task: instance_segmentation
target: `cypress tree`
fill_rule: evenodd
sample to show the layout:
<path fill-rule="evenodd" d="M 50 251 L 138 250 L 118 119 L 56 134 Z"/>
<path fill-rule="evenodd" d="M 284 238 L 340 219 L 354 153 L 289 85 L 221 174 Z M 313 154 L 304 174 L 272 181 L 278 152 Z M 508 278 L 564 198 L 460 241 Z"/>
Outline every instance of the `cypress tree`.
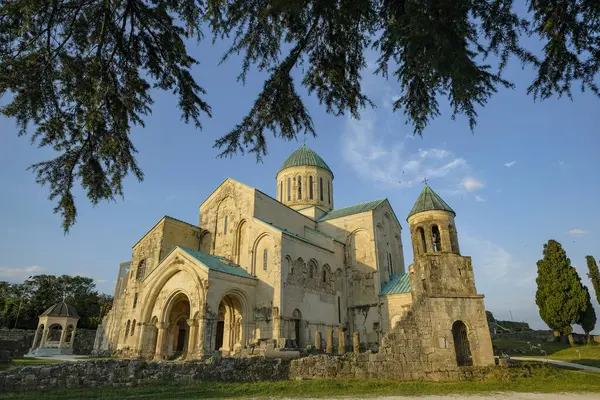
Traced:
<path fill-rule="evenodd" d="M 596 316 L 595 311 L 591 302 L 591 299 L 588 288 L 585 286 L 582 288 L 585 290 L 587 301 L 587 305 L 585 310 L 580 316 L 580 320 L 579 324 L 585 332 L 586 336 L 586 341 L 589 345 L 590 341 L 590 332 L 594 330 L 596 321 Z"/>
<path fill-rule="evenodd" d="M 572 325 L 578 323 L 587 306 L 586 292 L 583 287 L 579 275 L 571 263 L 560 243 L 554 240 L 549 240 L 544 246 L 542 259 L 537 262 L 538 275 L 536 279 L 537 286 L 536 299 L 541 319 L 552 329 L 562 335 L 568 335 L 570 344 L 573 345 L 572 332 Z"/>
<path fill-rule="evenodd" d="M 592 283 L 596 296 L 597 301 L 600 303 L 600 274 L 597 263 L 594 258 L 589 254 L 586 258 L 588 270 L 588 276 Z"/>

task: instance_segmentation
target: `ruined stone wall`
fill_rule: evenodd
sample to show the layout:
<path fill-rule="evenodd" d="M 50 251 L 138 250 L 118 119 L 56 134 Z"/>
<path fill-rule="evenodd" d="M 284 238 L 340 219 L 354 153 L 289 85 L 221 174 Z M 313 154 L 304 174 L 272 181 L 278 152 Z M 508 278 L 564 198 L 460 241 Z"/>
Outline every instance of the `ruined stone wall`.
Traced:
<path fill-rule="evenodd" d="M 12 371 L 0 372 L 0 392 L 6 392 L 71 388 L 116 387 L 127 387 L 159 382 L 179 383 L 183 384 L 205 380 L 235 382 L 274 381 L 288 379 L 290 362 L 285 360 L 267 360 L 257 357 L 250 358 L 213 358 L 203 361 L 179 363 L 165 362 L 143 362 L 135 360 L 101 360 L 81 362 L 70 362 L 37 367 L 27 367 Z"/>

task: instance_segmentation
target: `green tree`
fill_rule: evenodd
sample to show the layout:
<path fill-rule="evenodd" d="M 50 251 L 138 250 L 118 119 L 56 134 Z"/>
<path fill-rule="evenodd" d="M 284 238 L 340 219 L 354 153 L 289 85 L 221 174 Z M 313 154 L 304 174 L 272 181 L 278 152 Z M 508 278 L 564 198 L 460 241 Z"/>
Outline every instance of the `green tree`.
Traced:
<path fill-rule="evenodd" d="M 109 310 L 112 303 L 112 297 L 96 291 L 93 279 L 79 276 L 72 277 L 67 275 L 58 276 L 48 275 L 41 275 L 32 277 L 26 284 L 11 284 L 4 282 L 0 282 L 0 293 L 7 293 L 0 297 L 0 326 L 12 328 L 17 321 L 17 328 L 28 329 L 36 329 L 39 315 L 54 304 L 64 300 L 74 306 L 80 316 L 78 327 L 82 328 L 95 329 Z M 17 319 L 17 310 L 21 303 L 21 308 Z"/>
<path fill-rule="evenodd" d="M 57 151 L 57 157 L 31 166 L 40 184 L 49 186 L 51 200 L 56 199 L 55 212 L 61 214 L 65 233 L 75 223 L 77 214 L 72 187 L 80 183 L 93 205 L 123 195 L 123 180 L 130 172 L 140 180 L 144 177 L 134 158 L 136 150 L 129 136 L 133 125 L 142 125 L 151 108 L 153 88 L 175 92 L 182 118 L 200 128 L 202 120 L 213 113 L 204 99 L 205 92 L 192 74 L 192 69 L 199 61 L 189 55 L 185 40 L 228 40 L 230 46 L 219 62 L 239 53 L 242 57 L 239 79 L 244 82 L 251 67 L 268 75 L 248 115 L 215 143 L 224 157 L 248 150 L 259 158 L 267 154 L 267 132 L 289 141 L 302 132 L 315 135 L 315 127 L 298 90 L 299 85 L 315 96 L 329 114 L 359 117 L 362 108 L 374 105 L 361 88 L 361 79 L 367 65 L 365 51 L 372 51 L 377 57 L 376 74 L 395 79 L 399 96 L 393 111 L 402 111 L 420 136 L 432 119 L 440 114 L 439 101 L 446 97 L 454 115 L 465 115 L 474 130 L 478 106 L 483 106 L 500 88 L 514 86 L 501 75 L 511 57 L 534 68 L 535 77 L 526 91 L 535 98 L 545 99 L 554 95 L 571 97 L 573 84 L 600 95 L 595 79 L 600 69 L 600 2 L 579 0 L 530 0 L 525 11 L 516 11 L 511 0 L 429 1 L 407 0 L 154 0 L 12 0 L 0 2 L 0 95 L 12 94 L 0 112 L 16 119 L 20 135 L 26 135 L 32 126 L 32 141 Z M 534 35 L 544 47 L 536 54 L 523 46 L 521 38 Z"/>
<path fill-rule="evenodd" d="M 586 335 L 586 340 L 589 345 L 590 341 L 590 332 L 594 330 L 596 321 L 596 316 L 595 311 L 592 304 L 588 288 L 585 285 L 583 288 L 586 294 L 587 304 L 584 312 L 580 316 L 578 324 L 582 327 Z"/>
<path fill-rule="evenodd" d="M 540 316 L 545 323 L 559 335 L 568 335 L 570 344 L 573 345 L 572 330 L 572 325 L 578 323 L 581 314 L 585 312 L 587 305 L 586 292 L 583 288 L 579 275 L 571 263 L 560 243 L 554 240 L 549 240 L 544 246 L 542 259 L 537 262 L 538 275 L 536 279 L 537 286 L 536 297 L 536 303 L 539 309 Z"/>
<path fill-rule="evenodd" d="M 593 285 L 597 300 L 600 304 L 600 272 L 597 264 L 595 260 L 592 256 L 588 255 L 586 259 L 588 270 L 587 274 Z"/>

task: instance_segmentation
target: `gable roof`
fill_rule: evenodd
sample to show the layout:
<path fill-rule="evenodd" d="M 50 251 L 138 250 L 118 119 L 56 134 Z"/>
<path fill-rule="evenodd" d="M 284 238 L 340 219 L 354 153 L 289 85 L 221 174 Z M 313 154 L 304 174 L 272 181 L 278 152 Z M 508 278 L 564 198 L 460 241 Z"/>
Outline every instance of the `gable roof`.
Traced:
<path fill-rule="evenodd" d="M 283 170 L 287 168 L 298 166 L 314 166 L 322 168 L 328 170 L 333 176 L 333 173 L 329 167 L 326 163 L 317 153 L 310 149 L 305 145 L 303 145 L 298 149 L 291 154 L 285 161 L 278 171 L 278 173 Z"/>
<path fill-rule="evenodd" d="M 211 255 L 204 253 L 200 251 L 178 246 L 175 248 L 179 248 L 203 264 L 211 270 L 213 270 L 227 274 L 248 278 L 256 280 L 256 277 L 248 273 L 245 269 L 229 260 L 224 257 Z"/>
<path fill-rule="evenodd" d="M 412 291 L 410 283 L 410 278 L 408 272 L 403 274 L 393 274 L 388 282 L 382 287 L 380 295 L 387 295 L 409 293 Z"/>
<path fill-rule="evenodd" d="M 351 206 L 332 210 L 319 218 L 316 222 L 322 222 L 327 220 L 339 218 L 364 212 L 370 211 L 374 209 L 386 200 L 385 198 Z"/>
<path fill-rule="evenodd" d="M 409 214 L 407 220 L 413 215 L 422 212 L 426 211 L 439 210 L 450 212 L 456 216 L 456 214 L 452 208 L 438 195 L 427 185 L 425 185 L 420 194 Z"/>

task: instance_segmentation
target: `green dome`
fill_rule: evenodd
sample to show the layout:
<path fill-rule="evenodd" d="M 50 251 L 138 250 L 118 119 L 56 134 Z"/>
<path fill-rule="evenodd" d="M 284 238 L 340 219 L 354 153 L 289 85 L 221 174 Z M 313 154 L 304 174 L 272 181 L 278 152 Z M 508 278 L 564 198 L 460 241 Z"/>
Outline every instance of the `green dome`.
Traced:
<path fill-rule="evenodd" d="M 456 216 L 456 214 L 452 208 L 427 185 L 425 185 L 420 194 L 418 198 L 410 212 L 407 219 L 416 214 L 422 212 L 427 211 L 438 210 L 450 212 Z"/>
<path fill-rule="evenodd" d="M 310 149 L 305 145 L 304 145 L 291 154 L 286 160 L 281 167 L 278 172 L 291 167 L 302 166 L 314 166 L 322 168 L 328 170 L 333 176 L 333 173 L 329 167 L 323 159 L 316 153 Z"/>

